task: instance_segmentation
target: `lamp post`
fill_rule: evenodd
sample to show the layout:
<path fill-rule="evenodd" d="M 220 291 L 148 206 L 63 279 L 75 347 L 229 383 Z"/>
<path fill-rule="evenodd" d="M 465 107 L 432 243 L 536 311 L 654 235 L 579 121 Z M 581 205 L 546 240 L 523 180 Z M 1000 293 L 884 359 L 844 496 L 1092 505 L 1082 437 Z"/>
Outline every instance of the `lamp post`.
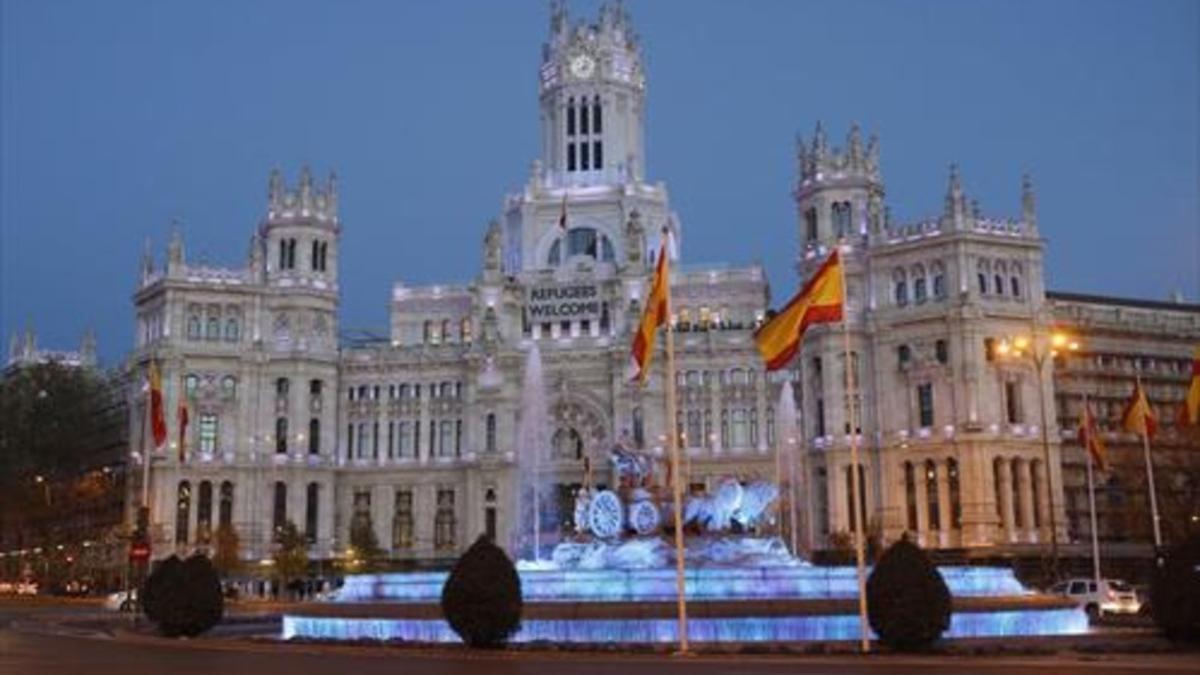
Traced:
<path fill-rule="evenodd" d="M 1062 351 L 1077 351 L 1080 346 L 1076 339 L 1062 331 L 1052 331 L 1039 340 L 1036 332 L 1032 337 L 1021 335 L 1002 340 L 997 349 L 1002 357 L 1017 359 L 1027 357 L 1034 364 L 1038 379 L 1037 387 L 1041 425 L 1041 438 L 1046 477 L 1046 491 L 1049 516 L 1051 547 L 1051 576 L 1057 581 L 1059 570 L 1058 531 L 1053 482 L 1053 466 L 1051 462 L 1048 423 L 1045 396 L 1045 366 Z"/>

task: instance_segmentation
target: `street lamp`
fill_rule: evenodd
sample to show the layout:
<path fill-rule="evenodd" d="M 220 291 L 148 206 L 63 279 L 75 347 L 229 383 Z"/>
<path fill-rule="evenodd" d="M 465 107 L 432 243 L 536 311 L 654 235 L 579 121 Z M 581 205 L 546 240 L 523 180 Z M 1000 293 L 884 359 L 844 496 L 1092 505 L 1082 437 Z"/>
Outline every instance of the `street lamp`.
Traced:
<path fill-rule="evenodd" d="M 1065 351 L 1077 351 L 1080 347 L 1078 340 L 1066 333 L 1056 330 L 1048 334 L 1028 336 L 1021 335 L 1001 340 L 997 350 L 1001 357 L 1013 359 L 1028 358 L 1034 365 L 1039 379 L 1037 388 L 1040 412 L 1042 445 L 1046 476 L 1046 489 L 1051 539 L 1052 575 L 1057 581 L 1059 568 L 1058 533 L 1053 484 L 1053 468 L 1050 456 L 1050 448 L 1045 398 L 1045 365 Z"/>

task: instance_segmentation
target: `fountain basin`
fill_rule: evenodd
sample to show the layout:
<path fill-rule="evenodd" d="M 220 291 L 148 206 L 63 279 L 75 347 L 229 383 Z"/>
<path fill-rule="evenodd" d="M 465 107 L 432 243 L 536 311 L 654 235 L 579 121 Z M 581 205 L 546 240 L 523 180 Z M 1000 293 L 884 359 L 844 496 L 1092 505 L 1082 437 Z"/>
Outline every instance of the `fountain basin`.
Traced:
<path fill-rule="evenodd" d="M 852 567 L 816 567 L 800 562 L 794 565 L 747 568 L 696 568 L 686 570 L 690 639 L 699 642 L 851 640 L 859 637 L 856 570 Z M 590 570 L 520 569 L 525 608 L 521 631 L 513 638 L 515 642 L 646 643 L 671 642 L 677 640 L 675 573 L 669 568 L 618 570 Z M 367 639 L 457 643 L 458 638 L 441 617 L 440 598 L 447 574 L 443 572 L 349 576 L 335 601 L 306 608 L 305 615 L 285 615 L 281 637 L 340 640 Z M 1066 600 L 1027 592 L 1008 568 L 976 567 L 944 567 L 939 569 L 955 600 L 948 638 L 1083 634 L 1089 630 L 1084 611 Z"/>
<path fill-rule="evenodd" d="M 689 602 L 689 637 L 696 642 L 777 642 L 851 640 L 860 637 L 856 600 L 791 599 Z M 660 643 L 678 640 L 675 602 L 559 602 L 527 603 L 520 631 L 513 638 L 513 642 L 594 643 Z M 459 638 L 441 617 L 440 607 L 431 603 L 376 603 L 331 603 L 312 609 L 309 614 L 284 616 L 282 635 L 284 639 L 300 638 L 338 640 L 397 640 L 421 642 L 459 642 Z M 948 638 L 967 638 L 1083 634 L 1089 629 L 1085 613 L 1064 599 L 1042 596 L 956 598 Z"/>

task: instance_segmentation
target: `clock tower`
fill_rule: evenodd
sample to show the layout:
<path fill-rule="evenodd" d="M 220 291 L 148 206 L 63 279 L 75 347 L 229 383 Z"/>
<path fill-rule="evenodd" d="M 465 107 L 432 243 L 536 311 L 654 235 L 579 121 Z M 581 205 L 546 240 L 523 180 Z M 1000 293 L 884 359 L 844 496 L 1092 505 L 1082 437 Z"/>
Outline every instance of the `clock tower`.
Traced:
<path fill-rule="evenodd" d="M 549 41 L 544 45 L 539 87 L 542 154 L 541 161 L 550 183 L 566 186 L 585 186 L 639 182 L 644 178 L 643 134 L 645 81 L 638 42 L 627 13 L 620 4 L 601 8 L 598 22 L 594 24 L 572 23 L 562 2 L 553 2 Z"/>

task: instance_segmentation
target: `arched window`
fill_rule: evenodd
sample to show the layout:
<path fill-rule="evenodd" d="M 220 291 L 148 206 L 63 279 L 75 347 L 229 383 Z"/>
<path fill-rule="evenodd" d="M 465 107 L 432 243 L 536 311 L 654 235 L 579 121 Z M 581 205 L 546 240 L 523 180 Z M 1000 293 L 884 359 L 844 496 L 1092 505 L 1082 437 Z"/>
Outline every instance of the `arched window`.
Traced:
<path fill-rule="evenodd" d="M 897 347 L 897 352 L 898 364 L 901 369 L 906 368 L 911 360 L 911 348 L 906 344 L 902 344 Z"/>
<path fill-rule="evenodd" d="M 219 527 L 232 527 L 232 520 L 234 493 L 234 487 L 231 481 L 223 481 L 220 487 L 219 496 L 219 506 L 218 519 Z"/>
<path fill-rule="evenodd" d="M 904 472 L 906 503 L 906 524 L 907 530 L 914 533 L 918 531 L 918 509 L 916 489 L 916 481 L 914 468 L 911 462 L 906 461 L 904 464 Z"/>
<path fill-rule="evenodd" d="M 220 320 L 216 317 L 209 317 L 206 324 L 206 340 L 218 340 L 221 334 L 220 327 Z"/>
<path fill-rule="evenodd" d="M 456 537 L 455 494 L 454 489 L 438 489 L 437 494 L 437 507 L 434 525 L 434 547 L 439 550 L 454 549 Z"/>
<path fill-rule="evenodd" d="M 732 447 L 746 447 L 750 443 L 747 413 L 746 409 L 737 408 L 732 411 Z"/>
<path fill-rule="evenodd" d="M 277 454 L 286 454 L 288 442 L 287 436 L 288 430 L 288 421 L 286 417 L 280 417 L 276 419 L 275 432 L 275 448 Z"/>
<path fill-rule="evenodd" d="M 927 521 L 931 530 L 942 530 L 942 525 L 940 518 L 940 509 L 938 489 L 938 471 L 936 463 L 932 460 L 925 461 L 925 469 L 927 512 Z"/>
<path fill-rule="evenodd" d="M 185 391 L 188 396 L 194 396 L 197 391 L 199 383 L 199 377 L 194 374 L 188 374 L 185 378 L 184 382 L 185 386 Z"/>
<path fill-rule="evenodd" d="M 993 287 L 994 293 L 998 295 L 1003 295 L 1005 292 L 1005 285 L 1006 267 L 1003 262 L 998 262 L 995 266 L 995 273 L 993 278 L 994 282 Z"/>
<path fill-rule="evenodd" d="M 940 300 L 946 298 L 947 293 L 946 288 L 945 269 L 943 264 L 939 261 L 935 261 L 931 266 L 930 271 L 932 277 L 933 295 L 935 299 Z"/>
<path fill-rule="evenodd" d="M 309 454 L 314 455 L 319 454 L 320 450 L 320 421 L 316 418 L 311 418 L 309 425 L 308 450 Z"/>
<path fill-rule="evenodd" d="M 686 416 L 686 444 L 683 446 L 688 448 L 699 447 L 703 446 L 702 417 L 701 411 L 697 410 L 688 410 Z"/>
<path fill-rule="evenodd" d="M 598 134 L 602 133 L 602 106 L 600 96 L 595 96 L 593 100 L 592 121 L 594 134 Z M 597 168 L 600 168 L 598 158 L 597 159 Z"/>
<path fill-rule="evenodd" d="M 193 315 L 188 318 L 187 327 L 187 337 L 190 339 L 199 339 L 202 337 L 201 332 L 201 319 L 197 316 Z"/>
<path fill-rule="evenodd" d="M 978 287 L 980 294 L 987 294 L 989 290 L 988 285 L 988 277 L 990 273 L 990 266 L 986 260 L 981 259 L 977 261 L 978 281 Z"/>
<path fill-rule="evenodd" d="M 414 532 L 413 503 L 413 497 L 411 489 L 398 489 L 395 493 L 392 547 L 397 550 L 409 549 L 413 546 Z"/>
<path fill-rule="evenodd" d="M 831 219 L 833 224 L 835 236 L 839 238 L 844 238 L 852 235 L 852 208 L 850 202 L 844 201 L 842 202 L 834 202 L 831 206 Z"/>
<path fill-rule="evenodd" d="M 954 529 L 961 529 L 962 525 L 962 510 L 959 471 L 958 465 L 956 460 L 952 458 L 947 460 L 947 468 L 948 494 L 950 502 L 951 512 L 951 527 Z"/>
<path fill-rule="evenodd" d="M 923 265 L 917 264 L 912 269 L 913 288 L 914 300 L 918 303 L 923 303 L 927 298 L 927 282 L 925 274 L 925 269 Z"/>
<path fill-rule="evenodd" d="M 1011 295 L 1015 298 L 1021 298 L 1021 282 L 1020 278 L 1022 274 L 1022 267 L 1018 264 L 1014 263 L 1011 268 L 1011 275 L 1010 279 Z"/>
<path fill-rule="evenodd" d="M 184 480 L 178 484 L 177 493 L 177 504 L 175 530 L 175 540 L 176 544 L 187 544 L 189 540 L 189 531 L 191 500 L 191 486 L 189 481 Z"/>
<path fill-rule="evenodd" d="M 485 450 L 489 453 L 495 453 L 497 449 L 496 441 L 497 437 L 496 417 L 494 413 L 488 413 L 485 419 Z"/>
<path fill-rule="evenodd" d="M 276 481 L 274 485 L 273 502 L 273 510 L 272 527 L 275 540 L 278 541 L 284 527 L 287 521 L 287 484 L 281 481 Z"/>
<path fill-rule="evenodd" d="M 441 326 L 441 330 L 440 332 L 442 340 L 449 342 L 452 334 L 451 329 L 451 321 L 447 319 L 442 321 Z"/>
<path fill-rule="evenodd" d="M 905 272 L 902 268 L 897 268 L 893 273 L 894 302 L 898 306 L 905 306 L 908 302 L 908 295 L 907 276 Z"/>
<path fill-rule="evenodd" d="M 317 540 L 318 536 L 319 518 L 319 507 L 320 485 L 314 481 L 307 484 L 306 495 L 305 524 L 305 536 L 308 543 L 313 545 Z"/>
<path fill-rule="evenodd" d="M 197 544 L 207 544 L 211 541 L 212 529 L 212 508 L 213 494 L 212 483 L 206 480 L 199 483 L 197 511 Z"/>
<path fill-rule="evenodd" d="M 430 320 L 426 320 L 423 325 L 423 339 L 426 344 L 436 344 L 434 322 Z"/>
<path fill-rule="evenodd" d="M 233 318 L 226 319 L 224 340 L 231 342 L 237 342 L 240 336 L 239 325 L 237 319 Z"/>
<path fill-rule="evenodd" d="M 471 319 L 468 317 L 460 320 L 459 333 L 460 341 L 467 344 L 471 343 L 473 338 L 472 331 L 472 326 Z"/>

